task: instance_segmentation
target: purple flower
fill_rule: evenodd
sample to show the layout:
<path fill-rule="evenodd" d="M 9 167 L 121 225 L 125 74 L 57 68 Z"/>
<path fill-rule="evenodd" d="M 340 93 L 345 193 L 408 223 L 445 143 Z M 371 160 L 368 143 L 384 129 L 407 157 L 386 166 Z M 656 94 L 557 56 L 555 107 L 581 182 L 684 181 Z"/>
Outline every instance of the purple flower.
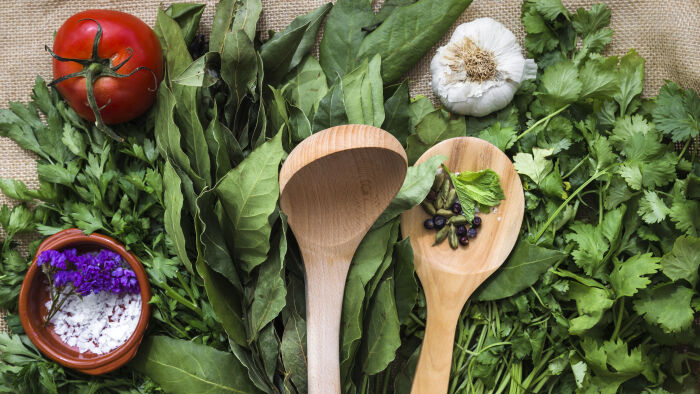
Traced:
<path fill-rule="evenodd" d="M 53 275 L 54 280 L 53 285 L 58 288 L 60 288 L 70 283 L 74 283 L 79 275 L 79 273 L 75 271 L 58 271 Z"/>
<path fill-rule="evenodd" d="M 127 292 L 134 293 L 139 291 L 138 281 L 134 272 L 126 268 L 124 262 L 119 254 L 109 250 L 101 250 L 97 253 L 78 254 L 76 249 L 67 249 L 62 252 L 51 250 L 43 252 L 37 260 L 37 264 L 44 267 L 44 271 L 54 279 L 54 287 L 59 288 L 72 283 L 75 292 L 83 296 L 92 293 L 98 293 L 104 291 L 119 293 Z"/>
<path fill-rule="evenodd" d="M 66 257 L 60 252 L 53 250 L 47 250 L 42 252 L 37 261 L 37 265 L 41 266 L 47 263 L 53 268 L 64 270 L 67 269 L 66 262 Z"/>

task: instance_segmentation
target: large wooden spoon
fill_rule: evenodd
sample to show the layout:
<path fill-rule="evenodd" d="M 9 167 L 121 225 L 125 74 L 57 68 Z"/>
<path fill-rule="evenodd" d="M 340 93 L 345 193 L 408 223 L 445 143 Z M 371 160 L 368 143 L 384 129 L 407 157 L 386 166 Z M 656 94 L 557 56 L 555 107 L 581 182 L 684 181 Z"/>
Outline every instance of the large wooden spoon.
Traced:
<path fill-rule="evenodd" d="M 422 163 L 432 156 L 443 155 L 449 157 L 445 164 L 452 173 L 467 170 L 475 171 L 489 168 L 498 173 L 506 199 L 491 213 L 481 213 L 482 223 L 476 238 L 471 240 L 468 246 L 452 250 L 446 241 L 434 247 L 435 232 L 424 229 L 423 223 L 429 217 L 419 205 L 401 215 L 401 231 L 404 237 L 409 237 L 415 256 L 415 267 L 425 292 L 427 307 L 427 325 L 421 351 L 411 390 L 412 394 L 447 394 L 456 325 L 462 308 L 473 291 L 506 260 L 518 237 L 524 213 L 524 196 L 520 179 L 508 157 L 495 146 L 483 140 L 471 137 L 460 137 L 446 140 L 432 147 L 419 158 L 416 164 Z"/>
<path fill-rule="evenodd" d="M 327 394 L 340 393 L 339 345 L 339 330 L 346 276 L 355 250 L 371 226 L 397 193 L 403 183 L 407 169 L 406 153 L 397 139 L 383 130 L 365 125 L 345 125 L 324 130 L 304 140 L 290 154 L 282 167 L 280 175 L 280 203 L 301 250 L 306 272 L 308 380 L 308 393 L 313 394 Z"/>

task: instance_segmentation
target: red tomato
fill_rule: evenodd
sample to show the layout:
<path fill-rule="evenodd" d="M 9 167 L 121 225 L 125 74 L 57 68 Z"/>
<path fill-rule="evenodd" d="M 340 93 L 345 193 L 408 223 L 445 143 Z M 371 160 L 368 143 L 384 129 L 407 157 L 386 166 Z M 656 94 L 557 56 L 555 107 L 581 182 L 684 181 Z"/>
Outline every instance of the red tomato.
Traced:
<path fill-rule="evenodd" d="M 122 12 L 107 10 L 87 10 L 74 15 L 67 20 L 56 33 L 53 48 L 53 75 L 56 80 L 74 73 L 82 74 L 56 83 L 56 87 L 63 97 L 80 116 L 91 121 L 96 119 L 94 112 L 89 103 L 86 79 L 90 72 L 96 104 L 104 124 L 115 124 L 133 119 L 144 113 L 153 104 L 158 84 L 163 79 L 163 61 L 161 47 L 157 37 L 151 28 L 135 16 Z M 96 56 L 92 53 L 99 27 L 102 31 L 98 43 Z"/>

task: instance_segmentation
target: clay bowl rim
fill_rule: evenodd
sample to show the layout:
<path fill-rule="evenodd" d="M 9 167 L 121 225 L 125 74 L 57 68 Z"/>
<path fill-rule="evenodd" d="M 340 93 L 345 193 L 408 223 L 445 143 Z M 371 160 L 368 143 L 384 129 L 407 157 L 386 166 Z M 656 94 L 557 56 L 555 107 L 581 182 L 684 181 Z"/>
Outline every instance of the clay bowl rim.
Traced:
<path fill-rule="evenodd" d="M 150 317 L 150 304 L 151 292 L 146 273 L 140 261 L 120 243 L 111 237 L 96 233 L 89 235 L 84 235 L 81 230 L 74 228 L 61 231 L 45 239 L 39 246 L 21 286 L 19 301 L 19 313 L 21 322 L 28 337 L 40 351 L 53 360 L 67 367 L 91 374 L 98 374 L 110 372 L 126 364 L 135 354 L 135 350 L 140 344 L 147 328 Z M 28 317 L 28 310 L 29 298 L 36 276 L 43 273 L 35 262 L 42 251 L 52 249 L 61 250 L 76 244 L 90 244 L 116 252 L 127 262 L 136 275 L 139 283 L 142 300 L 140 317 L 135 330 L 126 342 L 116 349 L 108 353 L 87 359 L 78 359 L 68 355 L 52 346 L 45 340 L 46 334 L 42 332 L 44 328 L 35 326 Z"/>

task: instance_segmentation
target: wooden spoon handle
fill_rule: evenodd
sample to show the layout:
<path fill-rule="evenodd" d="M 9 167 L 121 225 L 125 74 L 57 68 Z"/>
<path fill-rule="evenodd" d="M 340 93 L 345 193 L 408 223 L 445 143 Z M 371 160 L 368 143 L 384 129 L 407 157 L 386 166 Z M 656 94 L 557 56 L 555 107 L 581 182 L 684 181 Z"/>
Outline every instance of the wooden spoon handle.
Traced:
<path fill-rule="evenodd" d="M 305 256 L 307 309 L 308 390 L 308 394 L 340 394 L 339 336 L 345 281 L 350 263 L 327 262 L 315 261 Z"/>
<path fill-rule="evenodd" d="M 459 316 L 459 309 L 455 312 L 442 310 L 437 308 L 432 308 L 428 305 L 426 328 L 421 350 L 410 394 L 440 394 L 447 393 L 448 389 L 456 327 Z"/>

